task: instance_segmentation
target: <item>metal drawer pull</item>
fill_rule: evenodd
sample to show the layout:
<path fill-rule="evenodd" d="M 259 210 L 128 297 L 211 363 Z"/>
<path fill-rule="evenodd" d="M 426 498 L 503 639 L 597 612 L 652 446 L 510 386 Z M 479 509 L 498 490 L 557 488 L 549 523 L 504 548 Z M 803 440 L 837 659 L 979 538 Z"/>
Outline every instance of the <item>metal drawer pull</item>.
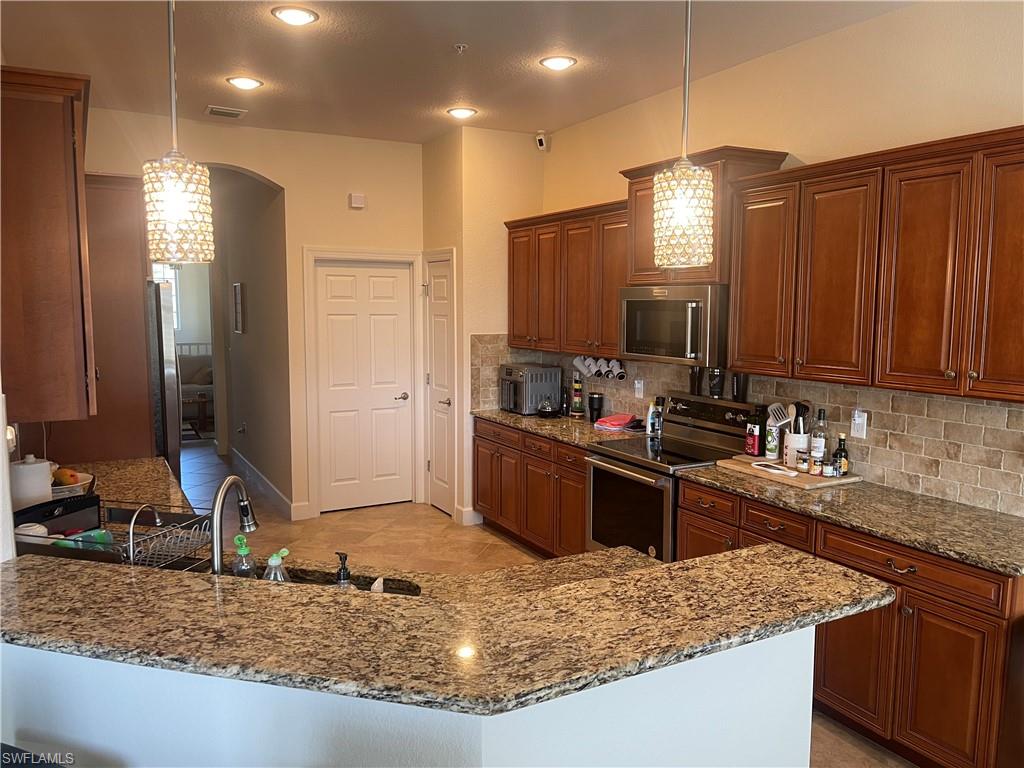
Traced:
<path fill-rule="evenodd" d="M 785 529 L 784 523 L 779 523 L 777 526 L 772 524 L 770 520 L 766 519 L 764 522 L 765 526 L 768 530 L 775 531 L 780 531 Z"/>
<path fill-rule="evenodd" d="M 706 509 L 715 508 L 716 505 L 714 501 L 709 502 L 705 502 L 703 497 L 698 497 L 697 502 L 699 506 Z"/>
<path fill-rule="evenodd" d="M 725 544 L 728 549 L 732 548 L 734 544 L 732 539 L 730 537 L 726 537 L 724 541 Z"/>
<path fill-rule="evenodd" d="M 898 568 L 892 558 L 888 558 L 886 561 L 886 565 L 894 572 L 902 574 L 914 574 L 918 571 L 915 565 L 911 565 L 903 569 Z"/>

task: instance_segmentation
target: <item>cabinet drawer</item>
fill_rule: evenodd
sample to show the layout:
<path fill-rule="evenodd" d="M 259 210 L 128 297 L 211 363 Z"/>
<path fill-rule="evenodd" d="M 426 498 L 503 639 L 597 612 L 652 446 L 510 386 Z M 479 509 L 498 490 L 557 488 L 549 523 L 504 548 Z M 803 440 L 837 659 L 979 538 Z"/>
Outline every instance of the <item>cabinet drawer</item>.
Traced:
<path fill-rule="evenodd" d="M 515 429 L 503 426 L 477 418 L 475 424 L 475 434 L 479 436 L 492 440 L 500 444 L 519 449 L 521 446 L 521 439 L 522 433 Z"/>
<path fill-rule="evenodd" d="M 739 499 L 728 494 L 709 489 L 703 486 L 683 481 L 680 482 L 679 507 L 733 525 L 739 525 Z"/>
<path fill-rule="evenodd" d="M 744 500 L 742 504 L 741 526 L 768 539 L 810 552 L 814 545 L 814 520 L 772 507 Z"/>
<path fill-rule="evenodd" d="M 585 458 L 587 454 L 583 450 L 570 446 L 564 444 L 556 443 L 554 447 L 555 459 L 556 462 L 570 468 L 583 472 L 586 468 Z"/>
<path fill-rule="evenodd" d="M 522 450 L 527 453 L 540 458 L 551 459 L 553 452 L 553 444 L 550 440 L 524 433 L 521 437 L 522 443 Z"/>
<path fill-rule="evenodd" d="M 918 588 L 962 605 L 975 607 L 1005 617 L 1009 608 L 1010 578 L 964 565 L 867 535 L 822 523 L 818 528 L 816 554 L 889 581 Z"/>

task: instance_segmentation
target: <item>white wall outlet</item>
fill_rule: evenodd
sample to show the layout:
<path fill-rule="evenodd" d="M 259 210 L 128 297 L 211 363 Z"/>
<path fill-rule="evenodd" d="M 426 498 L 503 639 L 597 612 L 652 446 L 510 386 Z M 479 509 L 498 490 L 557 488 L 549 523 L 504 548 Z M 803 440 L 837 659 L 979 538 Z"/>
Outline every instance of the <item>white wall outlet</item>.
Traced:
<path fill-rule="evenodd" d="M 643 399 L 644 395 L 644 387 L 645 383 L 643 379 L 638 378 L 634 380 L 634 396 L 639 399 Z"/>
<path fill-rule="evenodd" d="M 853 409 L 851 416 L 851 437 L 862 439 L 866 439 L 866 435 L 868 416 L 868 412 L 860 409 Z"/>
<path fill-rule="evenodd" d="M 352 209 L 362 209 L 366 207 L 366 198 L 365 194 L 359 193 L 349 193 L 348 198 L 349 207 Z"/>

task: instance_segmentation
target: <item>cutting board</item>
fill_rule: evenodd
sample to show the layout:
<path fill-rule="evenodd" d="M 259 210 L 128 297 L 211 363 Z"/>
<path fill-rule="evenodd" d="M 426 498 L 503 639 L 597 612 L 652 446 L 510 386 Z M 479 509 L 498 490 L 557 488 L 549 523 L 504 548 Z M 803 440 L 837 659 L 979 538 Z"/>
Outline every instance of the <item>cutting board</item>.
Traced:
<path fill-rule="evenodd" d="M 717 460 L 717 466 L 770 481 L 807 490 L 814 490 L 859 482 L 863 479 L 859 475 L 851 474 L 841 477 L 832 477 L 816 476 L 804 473 L 798 473 L 796 477 L 791 477 L 756 468 L 751 465 L 756 461 L 764 461 L 763 457 L 752 457 L 745 454 L 741 454 L 728 459 Z"/>

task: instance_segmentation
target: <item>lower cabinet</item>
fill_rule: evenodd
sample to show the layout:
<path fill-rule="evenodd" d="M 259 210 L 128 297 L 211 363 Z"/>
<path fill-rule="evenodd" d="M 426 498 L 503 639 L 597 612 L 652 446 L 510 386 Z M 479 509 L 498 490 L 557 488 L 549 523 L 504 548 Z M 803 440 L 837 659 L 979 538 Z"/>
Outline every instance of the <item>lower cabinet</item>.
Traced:
<path fill-rule="evenodd" d="M 738 533 L 736 527 L 723 524 L 686 511 L 678 511 L 678 517 L 676 551 L 678 559 L 683 560 L 730 551 L 738 546 Z"/>
<path fill-rule="evenodd" d="M 984 766 L 993 762 L 997 725 L 993 704 L 1000 699 L 1003 673 L 1003 639 L 1006 633 L 1006 622 L 989 618 L 911 589 L 902 590 L 899 610 L 901 626 L 900 661 L 894 734 L 896 740 L 944 765 L 955 766 Z"/>
<path fill-rule="evenodd" d="M 487 519 L 545 554 L 564 556 L 586 552 L 586 475 L 576 468 L 583 465 L 584 452 L 573 447 L 506 428 L 495 429 L 489 425 L 478 429 L 474 441 L 473 507 Z M 514 448 L 497 442 L 513 442 L 522 448 Z M 479 436 L 486 429 L 487 438 Z"/>

